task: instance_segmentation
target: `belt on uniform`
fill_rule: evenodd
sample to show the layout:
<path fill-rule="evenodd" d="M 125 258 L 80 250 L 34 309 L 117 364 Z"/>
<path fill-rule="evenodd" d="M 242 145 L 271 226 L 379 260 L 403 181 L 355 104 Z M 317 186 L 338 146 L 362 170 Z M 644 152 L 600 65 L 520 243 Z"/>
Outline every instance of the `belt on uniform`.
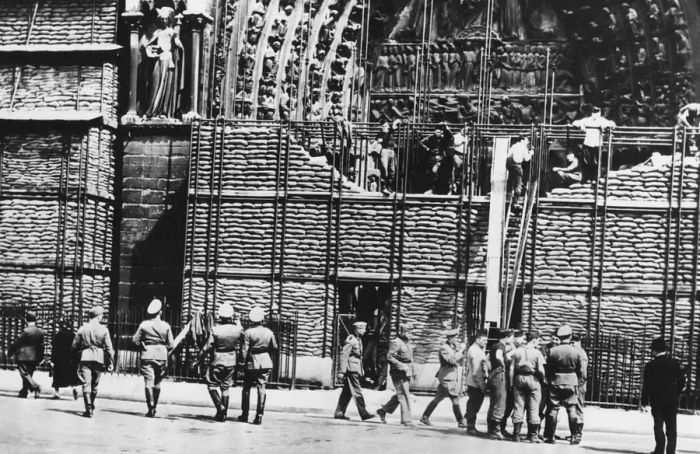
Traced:
<path fill-rule="evenodd" d="M 250 352 L 252 354 L 258 354 L 267 353 L 268 351 L 268 349 L 267 348 L 263 348 L 261 349 L 251 349 Z"/>

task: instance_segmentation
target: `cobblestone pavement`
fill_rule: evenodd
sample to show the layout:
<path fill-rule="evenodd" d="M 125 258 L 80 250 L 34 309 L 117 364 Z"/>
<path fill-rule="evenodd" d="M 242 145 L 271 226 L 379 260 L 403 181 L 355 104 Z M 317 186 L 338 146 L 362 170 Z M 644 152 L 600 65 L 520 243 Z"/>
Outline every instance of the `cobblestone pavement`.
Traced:
<path fill-rule="evenodd" d="M 234 420 L 239 412 L 234 408 L 226 423 L 215 422 L 211 417 L 214 412 L 198 407 L 164 405 L 160 407 L 157 420 L 144 418 L 145 405 L 140 403 L 97 399 L 94 419 L 82 418 L 82 401 L 38 399 L 18 399 L 5 394 L 0 397 L 0 453 L 69 453 L 156 452 L 201 454 L 218 452 L 301 453 L 415 452 L 420 453 L 476 452 L 483 454 L 511 452 L 517 447 L 519 453 L 642 453 L 651 451 L 652 436 L 591 433 L 585 432 L 583 445 L 573 448 L 563 441 L 555 446 L 493 441 L 467 436 L 453 426 L 440 424 L 432 427 L 405 428 L 399 425 L 397 415 L 389 416 L 389 424 L 383 425 L 378 422 L 340 421 L 317 415 L 266 413 L 263 426 L 239 423 Z M 680 439 L 678 453 L 700 452 L 700 439 Z"/>

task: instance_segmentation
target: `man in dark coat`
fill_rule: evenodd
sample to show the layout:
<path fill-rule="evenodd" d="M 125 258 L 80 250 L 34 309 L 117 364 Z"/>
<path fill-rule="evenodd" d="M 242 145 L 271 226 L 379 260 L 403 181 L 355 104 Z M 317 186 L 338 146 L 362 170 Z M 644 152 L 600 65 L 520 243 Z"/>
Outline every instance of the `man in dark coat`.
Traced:
<path fill-rule="evenodd" d="M 72 349 L 72 344 L 76 333 L 73 331 L 71 322 L 67 319 L 61 319 L 59 322 L 59 330 L 54 337 L 52 342 L 51 361 L 53 376 L 54 399 L 60 399 L 59 390 L 62 387 L 71 387 L 73 392 L 73 397 L 77 400 L 79 396 L 77 388 L 81 383 L 78 373 L 78 363 L 76 354 Z"/>
<path fill-rule="evenodd" d="M 676 449 L 676 441 L 677 435 L 676 420 L 678 409 L 679 396 L 685 385 L 686 377 L 679 361 L 671 356 L 668 352 L 663 337 L 652 340 L 651 347 L 652 355 L 656 356 L 653 360 L 646 364 L 644 372 L 644 380 L 642 394 L 642 405 L 646 406 L 650 404 L 654 423 L 654 432 L 656 444 L 653 454 L 663 454 L 666 447 L 666 454 L 674 454 Z M 667 432 L 664 435 L 664 424 Z"/>
<path fill-rule="evenodd" d="M 23 384 L 22 388 L 19 393 L 19 398 L 26 398 L 29 391 L 33 391 L 37 398 L 41 391 L 41 387 L 33 378 L 33 374 L 38 364 L 42 361 L 44 354 L 44 332 L 36 326 L 36 315 L 32 312 L 27 312 L 25 316 L 27 326 L 15 342 L 9 347 L 9 355 L 14 356 L 18 366 L 18 370 Z"/>
<path fill-rule="evenodd" d="M 364 376 L 363 359 L 363 351 L 362 336 L 366 333 L 367 322 L 355 321 L 353 324 L 354 332 L 347 337 L 344 343 L 340 356 L 340 363 L 339 372 L 342 376 L 344 385 L 340 395 L 334 416 L 335 419 L 345 420 L 350 419 L 344 414 L 351 399 L 354 398 L 358 411 L 362 420 L 365 421 L 373 418 L 375 416 L 367 411 L 360 383 L 360 379 Z"/>

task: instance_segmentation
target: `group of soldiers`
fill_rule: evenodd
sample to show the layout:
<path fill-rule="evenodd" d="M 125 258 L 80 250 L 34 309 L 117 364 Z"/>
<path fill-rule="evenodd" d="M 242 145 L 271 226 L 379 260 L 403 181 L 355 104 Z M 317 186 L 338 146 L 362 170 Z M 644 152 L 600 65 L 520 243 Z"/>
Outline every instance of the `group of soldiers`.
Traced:
<path fill-rule="evenodd" d="M 252 327 L 244 330 L 239 322 L 234 321 L 234 308 L 228 304 L 222 304 L 218 310 L 218 324 L 213 327 L 206 342 L 199 353 L 200 359 L 208 355 L 211 359 L 204 378 L 216 410 L 215 420 L 226 421 L 229 402 L 229 390 L 232 385 L 237 365 L 244 364 L 244 383 L 242 391 L 242 413 L 237 419 L 241 422 L 249 422 L 250 390 L 255 385 L 258 395 L 256 414 L 252 424 L 261 424 L 266 401 L 265 389 L 273 365 L 271 355 L 278 348 L 273 332 L 262 324 L 266 314 L 261 307 L 253 307 L 248 314 Z M 161 389 L 161 382 L 167 372 L 169 356 L 177 346 L 170 325 L 161 319 L 163 306 L 161 300 L 153 299 L 147 309 L 147 319 L 140 324 L 132 339 L 137 348 L 141 349 L 140 372 L 144 378 L 147 409 L 146 417 L 155 418 Z M 102 322 L 104 311 L 102 306 L 95 306 L 88 311 L 90 320 L 79 328 L 72 343 L 72 349 L 78 357 L 77 372 L 82 388 L 85 408 L 84 417 L 93 417 L 100 379 L 103 372 L 112 370 L 115 354 L 108 328 Z M 44 348 L 44 332 L 36 326 L 36 314 L 28 312 L 25 317 L 28 325 L 10 348 L 10 355 L 15 357 L 23 385 L 18 397 L 26 398 L 30 391 L 40 393 L 42 387 L 31 377 L 43 358 Z"/>
<path fill-rule="evenodd" d="M 560 406 L 568 412 L 571 444 L 580 444 L 583 427 L 583 401 L 585 396 L 588 358 L 578 339 L 574 337 L 570 326 L 564 325 L 557 330 L 551 344 L 541 344 L 538 331 L 526 332 L 500 329 L 498 341 L 487 350 L 487 331 L 477 331 L 473 344 L 468 349 L 457 341 L 459 329 L 453 328 L 445 332 L 446 339 L 439 351 L 440 367 L 436 375 L 438 382 L 436 395 L 423 412 L 419 422 L 430 427 L 430 416 L 441 401 L 449 398 L 459 427 L 476 436 L 476 418 L 488 390 L 490 401 L 487 417 L 488 437 L 495 440 L 510 439 L 520 442 L 523 423 L 527 423 L 527 441 L 534 443 L 555 443 L 555 434 Z M 401 424 L 413 427 L 409 383 L 416 378 L 411 343 L 411 324 L 401 323 L 397 337 L 392 342 L 387 357 L 396 394 L 375 413 L 385 423 L 386 416 L 401 407 Z M 335 413 L 335 419 L 348 419 L 344 412 L 353 396 L 362 420 L 375 418 L 366 408 L 360 385 L 362 374 L 362 338 L 366 329 L 366 323 L 359 321 L 354 323 L 354 332 L 347 337 L 342 350 L 340 365 L 344 384 Z M 465 358 L 468 402 L 463 417 L 460 404 L 462 385 L 461 366 Z M 506 434 L 506 422 L 512 413 L 513 434 Z M 541 419 L 545 416 L 544 435 L 540 438 Z"/>

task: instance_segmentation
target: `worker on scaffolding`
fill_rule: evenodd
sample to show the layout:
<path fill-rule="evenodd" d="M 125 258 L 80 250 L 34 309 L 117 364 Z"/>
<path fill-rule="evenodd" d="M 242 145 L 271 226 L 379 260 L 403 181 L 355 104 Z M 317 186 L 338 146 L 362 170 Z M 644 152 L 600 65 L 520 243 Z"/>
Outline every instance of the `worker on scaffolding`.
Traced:
<path fill-rule="evenodd" d="M 452 167 L 450 160 L 453 149 L 454 138 L 452 134 L 445 123 L 441 123 L 434 131 L 433 134 L 421 140 L 420 145 L 428 154 L 428 177 L 430 188 L 424 193 L 429 194 L 446 194 L 449 192 L 450 178 Z"/>
<path fill-rule="evenodd" d="M 601 152 L 602 138 L 602 131 L 612 128 L 616 126 L 615 122 L 604 118 L 599 107 L 593 107 L 590 115 L 581 119 L 575 121 L 571 124 L 585 132 L 581 156 L 582 182 L 592 181 L 597 179 L 597 172 L 600 154 L 607 155 Z M 607 159 L 602 159 L 603 163 L 607 162 Z"/>
<path fill-rule="evenodd" d="M 529 163 L 533 154 L 530 144 L 529 138 L 525 136 L 519 136 L 511 146 L 507 154 L 506 167 L 508 171 L 508 191 L 511 195 L 513 203 L 517 203 L 522 193 L 523 181 L 523 163 Z"/>
<path fill-rule="evenodd" d="M 688 151 L 694 153 L 698 151 L 697 141 L 699 122 L 700 124 L 700 103 L 690 103 L 681 107 L 677 116 L 677 125 L 683 131 L 687 128 L 691 128 L 695 130 L 689 133 L 686 132 L 687 136 L 686 142 Z"/>
<path fill-rule="evenodd" d="M 580 183 L 582 180 L 582 175 L 579 161 L 572 149 L 567 149 L 566 154 L 566 167 L 558 167 L 556 166 L 552 168 L 552 173 L 550 177 L 551 184 L 550 187 L 568 187 L 575 183 Z"/>
<path fill-rule="evenodd" d="M 394 133 L 396 122 L 392 123 L 385 121 L 381 126 L 381 130 L 377 135 L 375 148 L 380 149 L 379 156 L 379 168 L 381 176 L 381 190 L 384 195 L 389 195 L 395 190 L 396 170 L 396 158 L 394 138 Z"/>

